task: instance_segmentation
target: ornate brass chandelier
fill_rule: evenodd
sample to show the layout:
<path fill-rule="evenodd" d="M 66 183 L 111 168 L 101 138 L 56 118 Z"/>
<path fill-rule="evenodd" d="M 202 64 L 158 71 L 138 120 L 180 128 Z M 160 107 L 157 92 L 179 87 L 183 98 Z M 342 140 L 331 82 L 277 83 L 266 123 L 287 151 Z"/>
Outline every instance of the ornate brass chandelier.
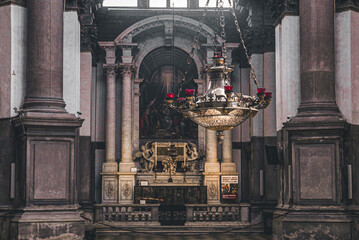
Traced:
<path fill-rule="evenodd" d="M 228 84 L 228 75 L 234 70 L 226 65 L 226 47 L 225 45 L 226 37 L 224 29 L 225 23 L 223 8 L 223 0 L 215 0 L 220 9 L 220 25 L 222 28 L 221 36 L 222 40 L 221 48 L 221 52 L 215 52 L 213 59 L 213 65 L 204 71 L 209 75 L 209 83 L 208 88 L 204 95 L 194 96 L 195 89 L 185 89 L 185 97 L 180 97 L 183 91 L 183 83 L 181 86 L 176 100 L 174 93 L 168 93 L 166 99 L 169 107 L 181 113 L 199 125 L 208 129 L 217 131 L 217 135 L 219 140 L 223 139 L 223 131 L 232 129 L 251 117 L 255 117 L 259 110 L 265 108 L 270 104 L 272 96 L 272 92 L 266 92 L 266 88 L 259 88 L 254 70 L 251 64 L 249 55 L 244 43 L 243 37 L 235 14 L 234 7 L 232 8 L 231 0 L 228 0 L 231 7 L 231 12 L 235 20 L 236 29 L 239 33 L 241 42 L 250 67 L 250 74 L 257 87 L 257 96 L 250 96 L 239 93 L 235 93 L 232 86 Z M 193 58 L 194 50 L 198 44 L 199 34 L 203 24 L 201 20 L 200 28 L 195 37 L 192 46 L 190 57 Z M 207 0 L 203 19 L 207 12 L 207 8 L 210 0 Z M 185 75 L 189 72 L 187 70 Z"/>

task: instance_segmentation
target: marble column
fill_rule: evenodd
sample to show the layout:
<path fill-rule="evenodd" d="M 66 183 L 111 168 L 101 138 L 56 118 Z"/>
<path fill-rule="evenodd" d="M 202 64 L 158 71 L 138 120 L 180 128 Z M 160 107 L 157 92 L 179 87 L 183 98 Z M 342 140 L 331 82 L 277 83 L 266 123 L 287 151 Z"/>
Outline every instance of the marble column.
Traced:
<path fill-rule="evenodd" d="M 205 176 L 204 185 L 207 186 L 207 198 L 208 204 L 216 204 L 220 203 L 220 187 L 219 183 L 220 173 L 220 165 L 217 158 L 217 138 L 216 131 L 206 129 L 206 155 L 205 170 L 204 174 Z"/>
<path fill-rule="evenodd" d="M 198 149 L 204 151 L 205 151 L 205 139 L 206 131 L 204 127 L 198 125 Z M 203 79 L 194 79 L 194 81 L 197 85 L 197 94 L 200 95 L 205 93 L 205 80 Z"/>
<path fill-rule="evenodd" d="M 105 161 L 102 165 L 102 203 L 117 203 L 118 199 L 118 178 L 117 174 L 118 170 L 118 164 L 116 160 L 115 152 L 116 148 L 115 141 L 116 137 L 115 133 L 116 125 L 116 70 L 118 66 L 116 63 L 116 46 L 111 42 L 105 43 L 99 42 L 100 46 L 104 48 L 106 53 L 106 62 L 103 66 L 104 71 L 106 75 L 106 105 L 105 136 L 106 147 L 105 152 Z"/>
<path fill-rule="evenodd" d="M 132 110 L 133 108 L 133 113 L 132 140 L 133 141 L 132 146 L 132 150 L 133 152 L 139 150 L 140 126 L 140 99 L 141 93 L 140 84 L 145 80 L 142 78 L 137 78 L 133 80 L 134 84 L 133 91 L 133 105 Z"/>
<path fill-rule="evenodd" d="M 47 1 L 43 0 L 27 1 L 28 23 L 27 70 L 27 84 L 25 100 L 22 111 L 12 120 L 17 131 L 19 142 L 17 169 L 23 170 L 16 173 L 22 186 L 17 193 L 18 203 L 21 207 L 12 220 L 11 236 L 16 239 L 41 238 L 47 239 L 54 238 L 61 238 L 82 239 L 84 235 L 84 222 L 78 211 L 77 177 L 78 157 L 78 133 L 83 121 L 73 114 L 69 114 L 65 109 L 65 103 L 63 99 L 63 18 L 64 1 L 60 0 Z"/>
<path fill-rule="evenodd" d="M 236 165 L 233 160 L 232 147 L 232 130 L 226 130 L 228 131 L 224 131 L 224 139 L 222 145 L 222 157 L 223 161 L 221 164 L 221 170 L 223 176 L 223 174 L 230 175 L 237 175 Z"/>
<path fill-rule="evenodd" d="M 134 179 L 135 172 L 131 172 L 131 168 L 135 167 L 132 156 L 132 100 L 133 102 L 132 96 L 133 84 L 132 79 L 134 75 L 135 67 L 132 63 L 121 63 L 122 87 L 122 105 L 121 128 L 121 160 L 119 166 L 119 203 L 133 203 L 133 199 Z"/>

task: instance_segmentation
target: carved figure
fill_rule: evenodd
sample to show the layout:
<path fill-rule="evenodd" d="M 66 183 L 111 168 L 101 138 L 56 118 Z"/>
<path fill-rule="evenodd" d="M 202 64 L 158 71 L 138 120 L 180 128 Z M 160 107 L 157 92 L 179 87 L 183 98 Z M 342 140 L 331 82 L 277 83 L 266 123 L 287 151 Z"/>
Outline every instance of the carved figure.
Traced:
<path fill-rule="evenodd" d="M 198 153 L 197 146 L 194 144 L 190 142 L 188 142 L 186 146 L 186 152 L 187 158 L 184 164 L 183 168 L 190 168 L 188 169 L 192 172 L 195 172 L 197 169 L 199 155 Z"/>
<path fill-rule="evenodd" d="M 155 164 L 154 145 L 153 146 L 152 142 L 148 142 L 144 145 L 142 145 L 140 150 L 135 152 L 133 157 L 136 161 L 138 158 L 139 162 L 141 171 L 146 172 L 152 172 Z"/>

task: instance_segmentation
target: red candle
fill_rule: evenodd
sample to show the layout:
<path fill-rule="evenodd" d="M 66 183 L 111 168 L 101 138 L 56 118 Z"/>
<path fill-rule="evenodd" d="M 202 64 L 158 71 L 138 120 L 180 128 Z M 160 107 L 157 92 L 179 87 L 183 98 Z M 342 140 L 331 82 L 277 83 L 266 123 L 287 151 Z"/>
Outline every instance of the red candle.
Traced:
<path fill-rule="evenodd" d="M 266 89 L 264 88 L 257 88 L 257 94 L 264 94 Z"/>
<path fill-rule="evenodd" d="M 196 90 L 192 89 L 186 89 L 185 92 L 187 96 L 191 96 L 194 95 L 194 91 Z"/>
<path fill-rule="evenodd" d="M 233 92 L 233 86 L 225 86 L 225 91 L 226 93 Z"/>
<path fill-rule="evenodd" d="M 174 99 L 175 95 L 172 93 L 167 93 L 166 98 L 169 99 Z"/>
<path fill-rule="evenodd" d="M 266 92 L 265 94 L 265 98 L 272 98 L 272 92 Z"/>

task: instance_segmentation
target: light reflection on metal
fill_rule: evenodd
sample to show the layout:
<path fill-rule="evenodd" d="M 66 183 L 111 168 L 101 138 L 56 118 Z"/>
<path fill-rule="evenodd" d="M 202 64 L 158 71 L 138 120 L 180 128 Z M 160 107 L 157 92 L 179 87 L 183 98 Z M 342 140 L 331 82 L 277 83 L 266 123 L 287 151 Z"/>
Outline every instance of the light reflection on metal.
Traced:
<path fill-rule="evenodd" d="M 232 69 L 227 67 L 224 63 L 224 58 L 220 55 L 217 55 L 213 58 L 214 64 L 211 68 L 207 69 L 210 78 L 209 86 L 205 94 L 195 97 L 193 89 L 186 89 L 186 98 L 175 98 L 173 93 L 167 94 L 167 101 L 170 107 L 181 113 L 201 126 L 211 130 L 219 131 L 219 136 L 221 136 L 223 131 L 231 129 L 239 125 L 249 118 L 255 116 L 258 112 L 258 110 L 266 108 L 270 104 L 272 95 L 270 92 L 265 92 L 265 88 L 257 88 L 257 96 L 249 96 L 233 92 L 233 87 L 231 86 L 225 85 L 226 74 L 232 72 Z"/>

